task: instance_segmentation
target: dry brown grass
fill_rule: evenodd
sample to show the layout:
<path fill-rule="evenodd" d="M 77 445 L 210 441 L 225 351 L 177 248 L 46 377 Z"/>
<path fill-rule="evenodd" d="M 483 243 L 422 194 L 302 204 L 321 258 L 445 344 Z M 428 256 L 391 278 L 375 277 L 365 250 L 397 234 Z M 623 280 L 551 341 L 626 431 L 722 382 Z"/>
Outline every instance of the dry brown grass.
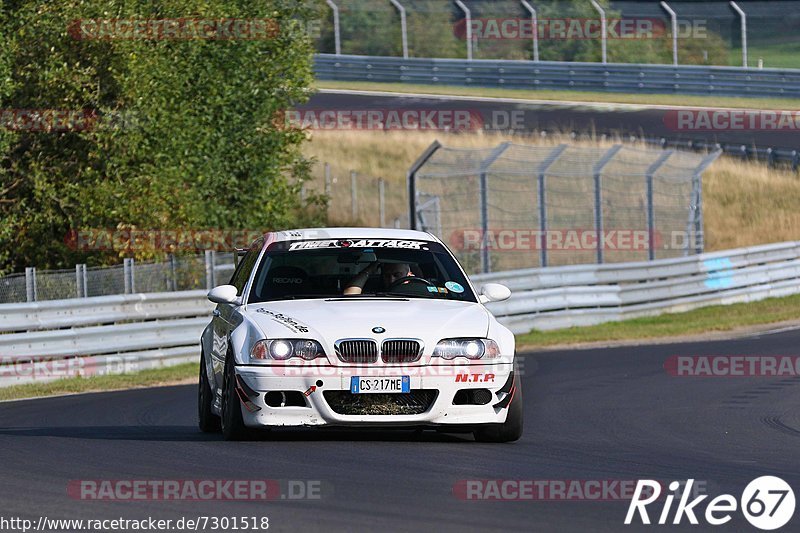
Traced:
<path fill-rule="evenodd" d="M 388 226 L 398 216 L 405 225 L 407 211 L 406 172 L 419 155 L 436 139 L 446 146 L 470 148 L 490 148 L 505 140 L 523 144 L 552 145 L 566 141 L 562 138 L 549 137 L 545 139 L 480 133 L 450 134 L 439 132 L 416 132 L 314 131 L 305 148 L 306 155 L 316 157 L 315 182 L 309 187 L 322 191 L 324 182 L 322 162 L 329 163 L 335 180 L 331 187 L 330 224 L 378 225 L 377 176 L 386 180 L 386 218 Z M 788 170 L 770 169 L 762 164 L 722 157 L 705 172 L 703 184 L 706 249 L 712 251 L 751 245 L 800 239 L 800 178 Z M 359 212 L 356 221 L 351 218 L 350 170 L 358 172 L 358 196 Z M 582 141 L 597 146 L 598 142 Z"/>
<path fill-rule="evenodd" d="M 748 163 L 729 158 L 721 158 L 705 173 L 703 185 L 705 227 L 708 250 L 720 250 L 765 243 L 800 240 L 800 178 L 790 171 L 767 168 L 764 164 Z"/>

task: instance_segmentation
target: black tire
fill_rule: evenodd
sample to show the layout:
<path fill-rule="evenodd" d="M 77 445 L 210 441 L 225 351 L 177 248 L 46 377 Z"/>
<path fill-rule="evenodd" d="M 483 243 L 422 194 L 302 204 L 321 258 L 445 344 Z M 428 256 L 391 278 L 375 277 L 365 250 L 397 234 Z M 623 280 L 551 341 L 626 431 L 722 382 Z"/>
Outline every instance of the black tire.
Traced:
<path fill-rule="evenodd" d="M 522 391 L 521 386 L 517 386 L 516 390 L 512 399 L 506 421 L 501 424 L 486 424 L 478 427 L 473 432 L 476 441 L 481 442 L 497 443 L 512 442 L 520 439 L 523 433 L 523 408 Z"/>
<path fill-rule="evenodd" d="M 233 356 L 230 350 L 226 361 L 223 382 L 221 426 L 223 436 L 225 440 L 242 440 L 249 437 L 249 432 L 243 421 L 241 403 L 235 388 L 235 375 L 233 361 Z"/>
<path fill-rule="evenodd" d="M 206 372 L 204 356 L 201 355 L 199 374 L 198 391 L 198 424 L 201 431 L 208 433 L 215 433 L 221 431 L 221 419 L 212 412 L 211 407 L 213 400 L 213 395 Z"/>

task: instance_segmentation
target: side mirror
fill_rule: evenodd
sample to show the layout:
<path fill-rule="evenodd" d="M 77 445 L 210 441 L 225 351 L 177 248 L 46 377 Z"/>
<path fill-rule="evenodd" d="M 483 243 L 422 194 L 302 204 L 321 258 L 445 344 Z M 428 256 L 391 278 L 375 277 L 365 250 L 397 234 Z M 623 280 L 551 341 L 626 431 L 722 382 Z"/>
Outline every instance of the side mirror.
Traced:
<path fill-rule="evenodd" d="M 487 283 L 481 287 L 481 294 L 480 299 L 481 303 L 495 302 L 507 300 L 511 295 L 511 290 L 504 285 L 496 283 Z"/>
<path fill-rule="evenodd" d="M 220 304 L 240 304 L 237 294 L 238 290 L 234 285 L 222 285 L 214 288 L 207 295 L 208 299 L 212 302 Z"/>

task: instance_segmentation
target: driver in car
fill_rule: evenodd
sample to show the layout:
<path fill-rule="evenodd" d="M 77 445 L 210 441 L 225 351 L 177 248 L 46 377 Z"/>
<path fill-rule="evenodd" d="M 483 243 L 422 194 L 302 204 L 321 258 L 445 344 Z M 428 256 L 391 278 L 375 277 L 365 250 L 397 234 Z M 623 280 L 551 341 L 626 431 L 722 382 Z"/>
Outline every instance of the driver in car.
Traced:
<path fill-rule="evenodd" d="M 405 277 L 409 277 L 414 276 L 408 264 L 402 263 L 386 263 L 382 265 L 382 272 L 381 276 L 384 289 L 388 290 L 396 281 Z M 343 292 L 344 295 L 356 295 L 361 294 L 370 275 L 374 274 L 377 270 L 380 262 L 373 262 L 353 278 Z"/>

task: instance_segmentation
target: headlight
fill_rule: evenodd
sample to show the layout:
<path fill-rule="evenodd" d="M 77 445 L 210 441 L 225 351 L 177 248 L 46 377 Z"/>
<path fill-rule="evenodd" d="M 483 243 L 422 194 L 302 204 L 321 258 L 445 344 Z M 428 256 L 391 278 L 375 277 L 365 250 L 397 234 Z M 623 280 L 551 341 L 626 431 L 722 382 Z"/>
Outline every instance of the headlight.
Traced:
<path fill-rule="evenodd" d="M 254 345 L 251 351 L 250 358 L 256 360 L 286 360 L 294 357 L 298 357 L 307 360 L 312 360 L 318 357 L 324 357 L 324 352 L 322 346 L 317 341 L 308 339 L 270 339 L 268 340 L 260 340 Z"/>
<path fill-rule="evenodd" d="M 462 338 L 458 339 L 446 339 L 439 342 L 433 352 L 433 356 L 451 360 L 457 357 L 464 357 L 470 359 L 479 359 L 483 358 L 490 359 L 496 358 L 500 356 L 500 351 L 496 341 L 489 339 L 477 339 Z"/>

